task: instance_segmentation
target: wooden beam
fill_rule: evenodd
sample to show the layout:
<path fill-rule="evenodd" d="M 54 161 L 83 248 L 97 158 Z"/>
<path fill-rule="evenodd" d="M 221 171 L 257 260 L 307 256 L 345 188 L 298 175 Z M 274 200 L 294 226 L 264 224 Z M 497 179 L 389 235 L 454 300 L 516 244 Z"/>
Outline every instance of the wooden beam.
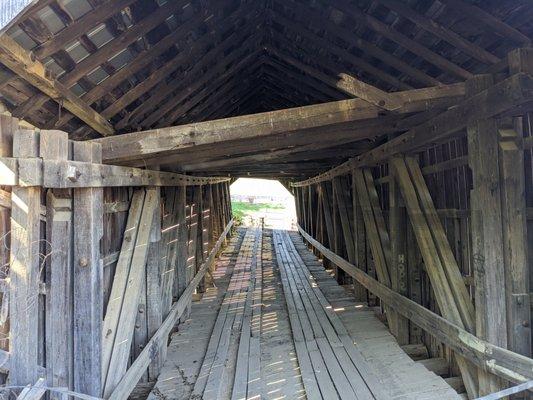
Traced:
<path fill-rule="evenodd" d="M 376 67 L 362 59 L 353 55 L 352 53 L 346 51 L 331 41 L 322 38 L 308 29 L 304 25 L 289 19 L 279 13 L 275 13 L 272 18 L 279 23 L 284 25 L 284 29 L 288 30 L 299 36 L 303 36 L 313 43 L 322 47 L 335 56 L 347 61 L 354 66 L 354 71 L 360 70 L 369 75 L 389 84 L 398 89 L 412 89 L 410 85 L 401 81 L 394 76 Z M 301 43 L 291 40 L 275 30 L 273 37 L 283 43 L 286 43 L 296 48 L 300 49 L 299 53 L 306 54 L 313 58 Z M 326 58 L 320 56 L 317 64 L 335 72 L 339 71 L 339 66 L 329 62 Z M 345 91 L 347 88 L 339 88 Z M 314 57 L 319 57 L 316 53 Z"/>
<path fill-rule="evenodd" d="M 95 27 L 127 7 L 137 0 L 106 0 L 103 4 L 87 13 L 73 23 L 63 29 L 39 45 L 33 52 L 39 59 L 45 58 L 55 53 L 64 48 L 65 44 L 74 41 Z"/>
<path fill-rule="evenodd" d="M 46 194 L 46 240 L 49 245 L 50 252 L 47 258 L 46 281 L 47 285 L 46 304 L 46 326 L 53 326 L 54 328 L 45 330 L 47 350 L 46 357 L 47 385 L 51 387 L 62 387 L 71 388 L 70 384 L 72 375 L 71 362 L 73 355 L 72 340 L 72 287 L 71 283 L 72 275 L 72 241 L 64 238 L 70 238 L 73 233 L 72 214 L 72 191 L 48 190 Z M 67 160 L 69 152 L 68 133 L 59 131 L 40 131 L 40 149 L 41 157 L 45 159 L 56 159 Z M 50 400 L 61 400 L 61 396 L 56 393 L 50 393 Z"/>
<path fill-rule="evenodd" d="M 132 196 L 128 213 L 128 217 L 118 260 L 116 266 L 109 301 L 107 306 L 103 324 L 103 332 L 105 332 L 102 342 L 102 381 L 104 385 L 109 372 L 110 363 L 118 331 L 118 327 L 130 270 L 135 245 L 140 228 L 139 224 L 145 200 L 145 190 L 141 188 L 134 191 Z M 139 269 L 144 267 L 137 266 Z"/>
<path fill-rule="evenodd" d="M 9 186 L 35 187 L 40 186 L 51 188 L 91 188 L 137 186 L 185 186 L 217 183 L 228 180 L 228 178 L 190 176 L 171 172 L 155 171 L 129 167 L 100 164 L 96 161 L 92 162 L 56 160 L 44 160 L 28 158 L 5 158 L 0 158 L 3 173 L 0 177 L 0 183 Z M 94 142 L 87 143 L 99 144 Z"/>
<path fill-rule="evenodd" d="M 507 338 L 506 295 L 505 290 L 501 286 L 503 281 L 505 289 L 505 272 L 501 207 L 501 190 L 499 177 L 498 142 L 498 132 L 497 121 L 494 117 L 470 122 L 467 127 L 469 165 L 472 172 L 472 188 L 470 196 L 471 210 L 470 224 L 471 228 L 474 277 L 475 281 L 476 325 L 476 336 L 501 347 L 507 347 Z M 503 388 L 502 382 L 480 370 L 479 377 L 479 385 L 480 395 L 486 395 Z M 474 95 L 492 85 L 492 75 L 481 75 L 467 82 L 468 94 Z"/>
<path fill-rule="evenodd" d="M 285 148 L 292 148 L 305 147 L 309 152 L 313 148 L 317 150 L 349 142 L 357 142 L 362 140 L 368 144 L 368 140 L 373 141 L 381 135 L 391 134 L 397 130 L 394 125 L 396 118 L 384 118 L 384 120 L 359 121 L 352 123 L 337 124 L 321 128 L 315 128 L 257 138 L 253 141 L 244 139 L 187 148 L 165 156 L 148 158 L 132 162 L 133 165 L 147 167 L 155 164 L 159 161 L 161 165 L 166 165 L 170 168 L 182 165 L 195 164 L 213 160 L 219 158 L 227 158 L 241 154 L 244 158 L 251 153 L 256 154 L 263 150 L 263 154 Z M 328 143 L 321 140 L 324 136 L 328 135 Z"/>
<path fill-rule="evenodd" d="M 110 396 L 126 372 L 131 348 L 138 305 L 140 300 L 141 288 L 145 283 L 146 263 L 148 252 L 150 233 L 155 210 L 159 205 L 158 197 L 156 189 L 152 187 L 147 189 L 145 198 L 141 213 L 135 243 L 132 250 L 131 261 L 124 272 L 127 277 L 126 284 L 120 294 L 123 300 L 119 310 L 114 339 L 111 344 L 111 352 L 106 377 L 102 376 L 104 384 L 103 389 L 104 397 Z"/>
<path fill-rule="evenodd" d="M 405 160 L 400 157 L 394 157 L 391 162 L 395 177 L 405 202 L 415 236 L 426 267 L 426 271 L 430 279 L 435 294 L 435 298 L 443 316 L 458 326 L 474 333 L 474 312 L 473 307 L 458 267 L 439 219 L 435 211 L 434 205 L 417 164 L 412 160 Z M 457 361 L 466 387 L 470 396 L 476 397 L 478 393 L 476 374 L 469 364 L 458 354 Z"/>
<path fill-rule="evenodd" d="M 397 0 L 377 0 L 382 4 L 399 15 L 411 21 L 418 27 L 434 35 L 438 38 L 447 42 L 468 55 L 486 64 L 495 64 L 501 61 L 498 57 L 474 43 L 469 41 L 453 31 L 441 25 L 432 19 L 418 13 L 403 3 Z"/>
<path fill-rule="evenodd" d="M 319 142 L 302 146 L 262 152 L 258 154 L 254 154 L 231 157 L 220 159 L 198 162 L 194 162 L 190 164 L 180 164 L 180 169 L 184 171 L 200 171 L 205 169 L 215 170 L 222 167 L 243 164 L 248 164 L 254 162 L 277 161 L 281 162 L 320 159 L 324 159 L 330 157 L 346 157 L 361 152 L 362 149 L 368 148 L 368 146 L 362 146 L 359 148 L 352 148 L 324 150 L 322 149 L 353 142 L 354 138 L 348 138 L 339 142 L 329 143 Z"/>
<path fill-rule="evenodd" d="M 302 186 L 330 179 L 334 176 L 345 174 L 350 170 L 359 166 L 370 166 L 387 159 L 397 153 L 408 153 L 443 140 L 455 133 L 465 128 L 470 121 L 474 121 L 510 113 L 516 113 L 521 114 L 532 107 L 533 95 L 533 78 L 527 74 L 520 73 L 514 75 L 475 95 L 464 100 L 459 104 L 397 137 L 354 159 L 348 161 L 320 175 L 304 181 L 291 183 L 295 186 Z M 481 103 L 484 107 L 478 107 Z"/>
<path fill-rule="evenodd" d="M 10 359 L 10 381 L 14 385 L 25 385 L 33 383 L 37 378 L 38 352 L 38 319 L 39 309 L 38 305 L 40 273 L 39 247 L 40 239 L 40 213 L 41 189 L 37 187 L 13 187 L 11 199 L 11 209 L 9 275 L 10 280 L 9 301 L 10 327 L 9 333 Z M 14 129 L 12 132 L 2 130 L 2 136 L 12 135 L 14 156 L 38 157 L 38 134 L 33 131 Z"/>
<path fill-rule="evenodd" d="M 461 0 L 443 0 L 447 7 L 454 10 L 454 11 L 480 22 L 486 26 L 486 28 L 496 32 L 501 36 L 512 40 L 523 45 L 528 46 L 531 44 L 531 39 L 526 35 L 479 7 Z"/>
<path fill-rule="evenodd" d="M 359 99 L 354 99 L 295 108 L 205 122 L 142 132 L 132 133 L 111 138 L 99 139 L 104 149 L 104 159 L 108 162 L 123 162 L 166 152 L 203 144 L 218 143 L 229 140 L 245 139 L 251 137 L 256 138 L 281 133 L 286 133 L 304 129 L 322 127 L 338 123 L 370 119 L 376 118 L 382 114 L 382 109 Z M 396 110 L 396 114 L 409 113 L 425 110 L 445 100 L 460 98 L 464 92 L 463 84 L 454 85 L 405 91 L 390 94 L 392 100 L 403 102 L 403 106 Z"/>
<path fill-rule="evenodd" d="M 521 383 L 533 379 L 533 359 L 512 352 L 506 349 L 488 343 L 413 301 L 399 294 L 382 284 L 317 241 L 306 232 L 298 225 L 298 229 L 302 236 L 324 256 L 343 269 L 351 276 L 376 295 L 384 302 L 427 332 L 441 342 L 446 344 L 475 364 L 483 369 L 512 382 Z"/>
<path fill-rule="evenodd" d="M 73 317 L 74 342 L 73 381 L 75 391 L 97 397 L 101 397 L 102 385 L 101 375 L 102 369 L 102 347 L 103 303 L 103 269 L 101 265 L 100 242 L 103 235 L 103 188 L 80 188 L 73 190 Z M 101 148 L 98 144 L 89 142 L 74 142 L 73 159 L 90 163 L 101 161 Z"/>
<path fill-rule="evenodd" d="M 332 4 L 333 7 L 352 17 L 357 21 L 365 25 L 370 29 L 383 36 L 422 58 L 441 69 L 445 72 L 461 79 L 468 79 L 474 76 L 470 72 L 455 64 L 449 60 L 443 57 L 424 46 L 376 18 L 364 12 L 357 6 L 354 7 L 348 0 L 335 0 Z"/>
<path fill-rule="evenodd" d="M 313 23 L 313 25 L 322 27 L 328 32 L 328 36 L 335 36 L 352 45 L 358 48 L 363 52 L 372 56 L 389 66 L 397 70 L 402 72 L 416 82 L 426 85 L 433 86 L 441 84 L 438 79 L 434 78 L 403 61 L 401 58 L 395 56 L 372 43 L 367 41 L 360 37 L 355 36 L 351 30 L 335 23 L 327 19 L 328 24 L 324 24 L 324 14 L 307 5 L 291 0 L 289 3 L 291 9 L 295 10 L 295 14 L 300 17 L 299 21 L 305 23 L 309 21 Z M 340 59 L 345 59 L 349 53 L 345 52 L 344 56 Z M 327 42 L 332 44 L 332 41 Z M 328 48 L 332 45 L 327 45 Z M 295 23 L 291 23 L 291 26 Z"/>
<path fill-rule="evenodd" d="M 169 313 L 158 330 L 150 340 L 134 362 L 133 362 L 124 376 L 117 385 L 115 389 L 109 397 L 109 400 L 126 400 L 133 390 L 139 380 L 150 363 L 152 358 L 152 352 L 168 339 L 168 335 L 187 307 L 192 297 L 194 291 L 207 272 L 214 261 L 233 225 L 233 220 L 230 220 L 209 254 L 208 258 L 200 265 L 198 271 L 178 300 L 173 304 Z"/>
<path fill-rule="evenodd" d="M 65 86 L 57 80 L 53 78 L 51 73 L 47 69 L 41 62 L 34 60 L 28 52 L 7 35 L 0 35 L 0 53 L 4 56 L 0 57 L 0 62 L 17 74 L 33 86 L 57 102 L 103 136 L 112 135 L 114 132 L 113 128 L 109 122 L 87 104 L 76 96 Z"/>

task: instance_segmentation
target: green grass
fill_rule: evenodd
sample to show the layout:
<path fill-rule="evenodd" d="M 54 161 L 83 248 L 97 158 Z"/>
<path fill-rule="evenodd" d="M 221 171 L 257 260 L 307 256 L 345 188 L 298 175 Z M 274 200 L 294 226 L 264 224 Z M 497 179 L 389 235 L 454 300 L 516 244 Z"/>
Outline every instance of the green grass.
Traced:
<path fill-rule="evenodd" d="M 246 217 L 254 214 L 269 211 L 267 210 L 283 209 L 286 207 L 281 204 L 259 203 L 239 202 L 232 202 L 232 206 L 233 216 L 237 225 L 242 224 L 242 223 Z"/>

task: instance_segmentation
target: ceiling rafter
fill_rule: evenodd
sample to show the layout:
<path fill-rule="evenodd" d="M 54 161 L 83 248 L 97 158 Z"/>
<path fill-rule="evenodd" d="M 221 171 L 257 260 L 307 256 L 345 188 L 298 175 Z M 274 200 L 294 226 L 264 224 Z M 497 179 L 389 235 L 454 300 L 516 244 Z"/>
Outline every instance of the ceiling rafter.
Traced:
<path fill-rule="evenodd" d="M 435 78 L 412 66 L 405 62 L 401 59 L 392 55 L 374 44 L 367 41 L 360 37 L 354 35 L 354 32 L 334 23 L 331 19 L 324 19 L 324 15 L 309 6 L 296 2 L 292 0 L 288 0 L 287 3 L 294 12 L 308 20 L 321 27 L 328 33 L 328 36 L 336 37 L 352 46 L 346 50 L 349 51 L 354 47 L 358 48 L 363 54 L 367 54 L 381 61 L 385 65 L 403 73 L 419 84 L 428 85 L 437 85 L 441 83 Z M 301 19 L 296 22 L 303 23 Z"/>
<path fill-rule="evenodd" d="M 473 57 L 486 64 L 494 64 L 501 61 L 499 58 L 485 49 L 467 40 L 453 31 L 441 25 L 435 21 L 425 16 L 419 14 L 408 6 L 396 0 L 377 0 L 377 1 L 404 18 L 408 19 L 419 27 L 440 39 L 445 41 L 459 49 L 470 56 Z"/>
<path fill-rule="evenodd" d="M 274 56 L 265 59 L 265 68 L 268 72 L 268 67 L 272 68 L 272 70 L 280 76 L 277 77 L 282 79 L 286 76 L 290 78 L 291 83 L 295 81 L 299 84 L 308 87 L 310 91 L 314 91 L 317 95 L 334 100 L 342 100 L 351 97 L 337 88 L 332 88 L 328 85 L 324 84 L 323 82 L 285 62 L 283 59 L 279 59 Z"/>
<path fill-rule="evenodd" d="M 36 16 L 32 15 L 27 18 L 20 26 L 23 31 L 33 40 L 37 43 L 41 43 L 45 40 L 53 35 L 47 26 Z M 33 109 L 37 109 L 43 107 L 46 103 L 50 101 L 49 97 L 39 92 L 35 96 L 30 96 L 27 100 L 20 104 L 13 110 L 12 115 L 18 118 L 22 118 L 31 113 Z M 68 52 L 64 50 L 60 50 L 56 54 L 52 55 L 52 58 L 62 69 L 67 70 L 74 68 L 76 64 Z M 88 89 L 93 86 L 89 80 L 84 78 L 79 83 L 81 87 Z M 61 9 L 58 5 L 56 0 L 50 2 L 49 6 L 57 13 Z M 71 21 L 70 15 L 62 12 L 62 21 L 67 24 Z M 70 116 L 69 120 L 75 117 L 66 111 L 64 114 Z M 40 58 L 36 58 L 40 61 L 44 61 Z M 33 56 L 33 52 L 29 53 Z"/>
<path fill-rule="evenodd" d="M 66 87 L 53 78 L 50 72 L 38 61 L 32 59 L 31 55 L 7 35 L 2 35 L 0 38 L 0 51 L 2 55 L 0 62 L 23 78 L 29 83 L 63 106 L 102 135 L 110 135 L 114 133 L 114 130 L 107 120 L 76 96 Z"/>
<path fill-rule="evenodd" d="M 193 54 L 196 48 L 192 47 L 188 52 L 181 51 L 172 59 L 168 61 L 162 66 L 155 71 L 147 78 L 125 94 L 119 99 L 104 110 L 102 114 L 108 118 L 111 118 L 123 109 L 146 93 L 160 82 L 162 82 L 178 69 L 182 68 L 184 62 L 190 57 L 193 59 L 197 58 Z M 221 52 L 221 48 L 217 47 L 213 47 L 219 52 Z M 214 23 L 213 19 L 210 19 L 210 24 Z M 233 41 L 232 45 L 237 45 Z"/>
<path fill-rule="evenodd" d="M 173 47 L 178 46 L 185 40 L 189 30 L 198 25 L 204 18 L 203 14 L 198 14 L 179 25 L 176 29 L 170 32 L 158 42 L 151 47 L 146 48 L 135 56 L 134 60 L 108 77 L 82 96 L 83 100 L 91 104 L 103 98 L 123 82 L 133 77 L 134 75 L 153 64 L 156 59 Z M 70 116 L 65 116 L 54 125 L 57 127 L 63 127 L 68 121 Z M 121 128 L 117 126 L 117 129 Z"/>
<path fill-rule="evenodd" d="M 275 90 L 283 93 L 287 92 L 287 88 L 292 92 L 301 95 L 300 100 L 300 105 L 316 103 L 319 103 L 327 101 L 334 101 L 327 96 L 322 95 L 318 95 L 314 93 L 306 86 L 302 85 L 300 86 L 292 82 L 287 80 L 279 79 L 276 75 L 271 72 L 267 72 L 267 71 L 264 67 L 261 73 L 261 78 L 269 84 L 270 88 L 274 88 Z"/>
<path fill-rule="evenodd" d="M 73 69 L 69 70 L 58 79 L 62 84 L 69 88 L 74 85 L 92 71 L 109 60 L 112 57 L 128 46 L 132 44 L 151 30 L 164 23 L 169 16 L 181 10 L 188 3 L 184 0 L 172 2 L 168 2 L 149 15 L 132 26 L 132 27 L 102 46 L 75 65 Z M 34 101 L 36 106 L 47 100 L 46 98 L 36 98 Z"/>
<path fill-rule="evenodd" d="M 221 109 L 224 107 L 229 106 L 234 102 L 239 101 L 241 96 L 245 95 L 254 87 L 256 79 L 252 74 L 262 66 L 260 61 L 253 61 L 253 56 L 246 59 L 246 65 L 242 65 L 242 68 L 250 72 L 247 76 L 243 76 L 240 80 L 235 80 L 231 73 L 221 77 L 221 83 L 216 90 L 212 90 L 212 95 L 206 95 L 202 92 L 201 101 L 196 102 L 192 107 L 189 103 L 189 109 L 178 109 L 174 111 L 170 118 L 176 118 L 172 125 L 178 121 L 184 122 L 187 121 L 197 121 L 206 120 L 210 109 L 216 112 L 218 107 Z"/>
<path fill-rule="evenodd" d="M 232 52 L 216 64 L 213 70 L 209 70 L 204 74 L 202 71 L 211 63 L 219 59 L 228 50 L 235 46 L 236 42 L 241 43 L 245 41 L 255 42 L 257 37 L 253 31 L 259 28 L 251 24 L 250 26 L 241 31 L 233 33 L 215 46 L 202 56 L 195 57 L 195 62 L 190 69 L 186 69 L 181 79 L 174 79 L 160 91 L 155 90 L 145 101 L 134 109 L 122 120 L 117 123 L 118 128 L 124 127 L 129 122 L 136 124 L 140 122 L 141 125 L 150 125 L 161 118 L 184 99 L 184 96 L 188 96 L 203 85 L 208 83 L 229 63 L 235 60 L 238 54 L 242 55 L 242 51 Z M 152 110 L 155 110 L 152 114 L 147 116 L 142 123 L 141 121 L 142 116 L 144 116 Z"/>
<path fill-rule="evenodd" d="M 463 79 L 469 79 L 474 75 L 442 56 L 436 53 L 430 49 L 411 39 L 399 31 L 390 27 L 376 18 L 366 13 L 347 0 L 335 0 L 331 2 L 331 6 L 342 12 L 372 30 L 403 47 L 406 49 L 453 76 Z"/>
<path fill-rule="evenodd" d="M 358 57 L 340 48 L 335 44 L 320 37 L 303 26 L 288 19 L 280 15 L 276 15 L 277 19 L 282 22 L 285 29 L 311 40 L 313 44 L 320 46 L 323 49 L 339 58 L 347 61 L 352 65 L 376 78 L 380 81 L 391 85 L 396 89 L 410 89 L 412 86 L 399 80 L 395 77 L 377 68 Z M 330 61 L 321 60 L 320 63 L 328 65 Z M 276 31 L 282 38 L 284 36 Z"/>
<path fill-rule="evenodd" d="M 165 104 L 162 114 L 170 114 L 165 118 L 169 119 L 172 118 L 176 120 L 183 116 L 188 115 L 188 111 L 191 110 L 207 98 L 213 98 L 218 95 L 219 89 L 225 85 L 228 81 L 232 79 L 231 75 L 246 68 L 253 70 L 261 65 L 261 60 L 253 60 L 254 56 L 258 54 L 261 50 L 256 50 L 243 58 L 229 68 L 224 75 L 216 75 L 212 81 L 213 84 L 204 84 L 201 90 L 186 94 L 176 98 L 181 100 L 177 105 L 173 102 Z M 142 125 L 149 127 L 157 123 L 162 126 L 163 122 L 162 117 L 158 117 L 158 114 L 151 114 L 148 118 Z"/>
<path fill-rule="evenodd" d="M 187 97 L 185 101 L 181 104 L 177 104 L 171 100 L 169 111 L 165 113 L 166 117 L 155 119 L 155 116 L 150 116 L 148 120 L 142 122 L 140 126 L 147 126 L 149 121 L 151 127 L 152 121 L 157 122 L 156 126 L 162 126 L 166 124 L 170 124 L 178 119 L 192 109 L 199 103 L 209 97 L 211 93 L 215 93 L 217 85 L 221 85 L 226 79 L 244 68 L 248 65 L 256 62 L 260 63 L 261 61 L 253 60 L 253 58 L 262 52 L 256 45 L 252 43 L 249 48 L 241 48 L 231 56 L 230 62 L 221 62 L 221 70 L 215 78 L 211 81 L 202 89 Z"/>
<path fill-rule="evenodd" d="M 107 0 L 107 1 L 91 11 L 87 13 L 73 23 L 72 23 L 36 47 L 33 51 L 36 57 L 41 59 L 49 56 L 61 50 L 67 44 L 79 38 L 84 35 L 93 28 L 109 19 L 114 15 L 120 13 L 122 10 L 138 0 Z"/>
<path fill-rule="evenodd" d="M 450 7 L 455 9 L 467 17 L 483 23 L 487 27 L 494 31 L 496 31 L 502 36 L 511 39 L 522 45 L 528 46 L 531 45 L 531 39 L 516 29 L 490 14 L 490 13 L 474 5 L 466 3 L 462 0 L 443 0 L 441 1 Z"/>

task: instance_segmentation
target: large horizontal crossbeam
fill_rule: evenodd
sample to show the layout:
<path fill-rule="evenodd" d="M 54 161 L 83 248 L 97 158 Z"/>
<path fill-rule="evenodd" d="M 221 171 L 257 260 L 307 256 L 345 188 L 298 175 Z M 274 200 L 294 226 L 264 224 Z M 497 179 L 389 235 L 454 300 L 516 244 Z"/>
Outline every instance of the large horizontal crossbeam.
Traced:
<path fill-rule="evenodd" d="M 253 145 L 253 139 L 263 138 L 268 136 L 320 128 L 343 123 L 375 119 L 389 114 L 381 108 L 360 99 L 346 100 L 243 116 L 133 133 L 112 137 L 97 139 L 102 145 L 104 163 L 127 163 L 136 160 L 158 157 L 191 147 L 248 139 Z M 464 95 L 464 84 L 450 85 L 390 93 L 391 103 L 400 104 L 393 113 L 398 115 L 424 111 L 432 108 L 456 104 Z"/>

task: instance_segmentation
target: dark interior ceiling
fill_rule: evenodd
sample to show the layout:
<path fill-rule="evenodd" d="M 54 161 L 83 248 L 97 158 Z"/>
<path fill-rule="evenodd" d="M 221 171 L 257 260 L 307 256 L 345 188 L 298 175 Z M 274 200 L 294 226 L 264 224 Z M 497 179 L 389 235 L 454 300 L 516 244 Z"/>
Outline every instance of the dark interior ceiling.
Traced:
<path fill-rule="evenodd" d="M 19 16 L 7 34 L 51 71 L 56 79 L 111 123 L 116 134 L 340 100 L 352 97 L 335 86 L 331 79 L 345 73 L 387 92 L 462 82 L 478 73 L 503 71 L 506 67 L 506 54 L 513 48 L 529 46 L 533 31 L 533 6 L 530 0 L 484 1 L 454 0 L 312 0 L 268 0 L 262 1 L 226 0 L 41 0 Z M 0 99 L 14 116 L 24 119 L 41 128 L 66 130 L 75 138 L 92 138 L 100 135 L 56 102 L 3 66 L 0 70 Z M 331 157 L 344 157 L 350 147 L 330 148 Z M 365 143 L 358 143 L 357 149 L 365 148 Z"/>

